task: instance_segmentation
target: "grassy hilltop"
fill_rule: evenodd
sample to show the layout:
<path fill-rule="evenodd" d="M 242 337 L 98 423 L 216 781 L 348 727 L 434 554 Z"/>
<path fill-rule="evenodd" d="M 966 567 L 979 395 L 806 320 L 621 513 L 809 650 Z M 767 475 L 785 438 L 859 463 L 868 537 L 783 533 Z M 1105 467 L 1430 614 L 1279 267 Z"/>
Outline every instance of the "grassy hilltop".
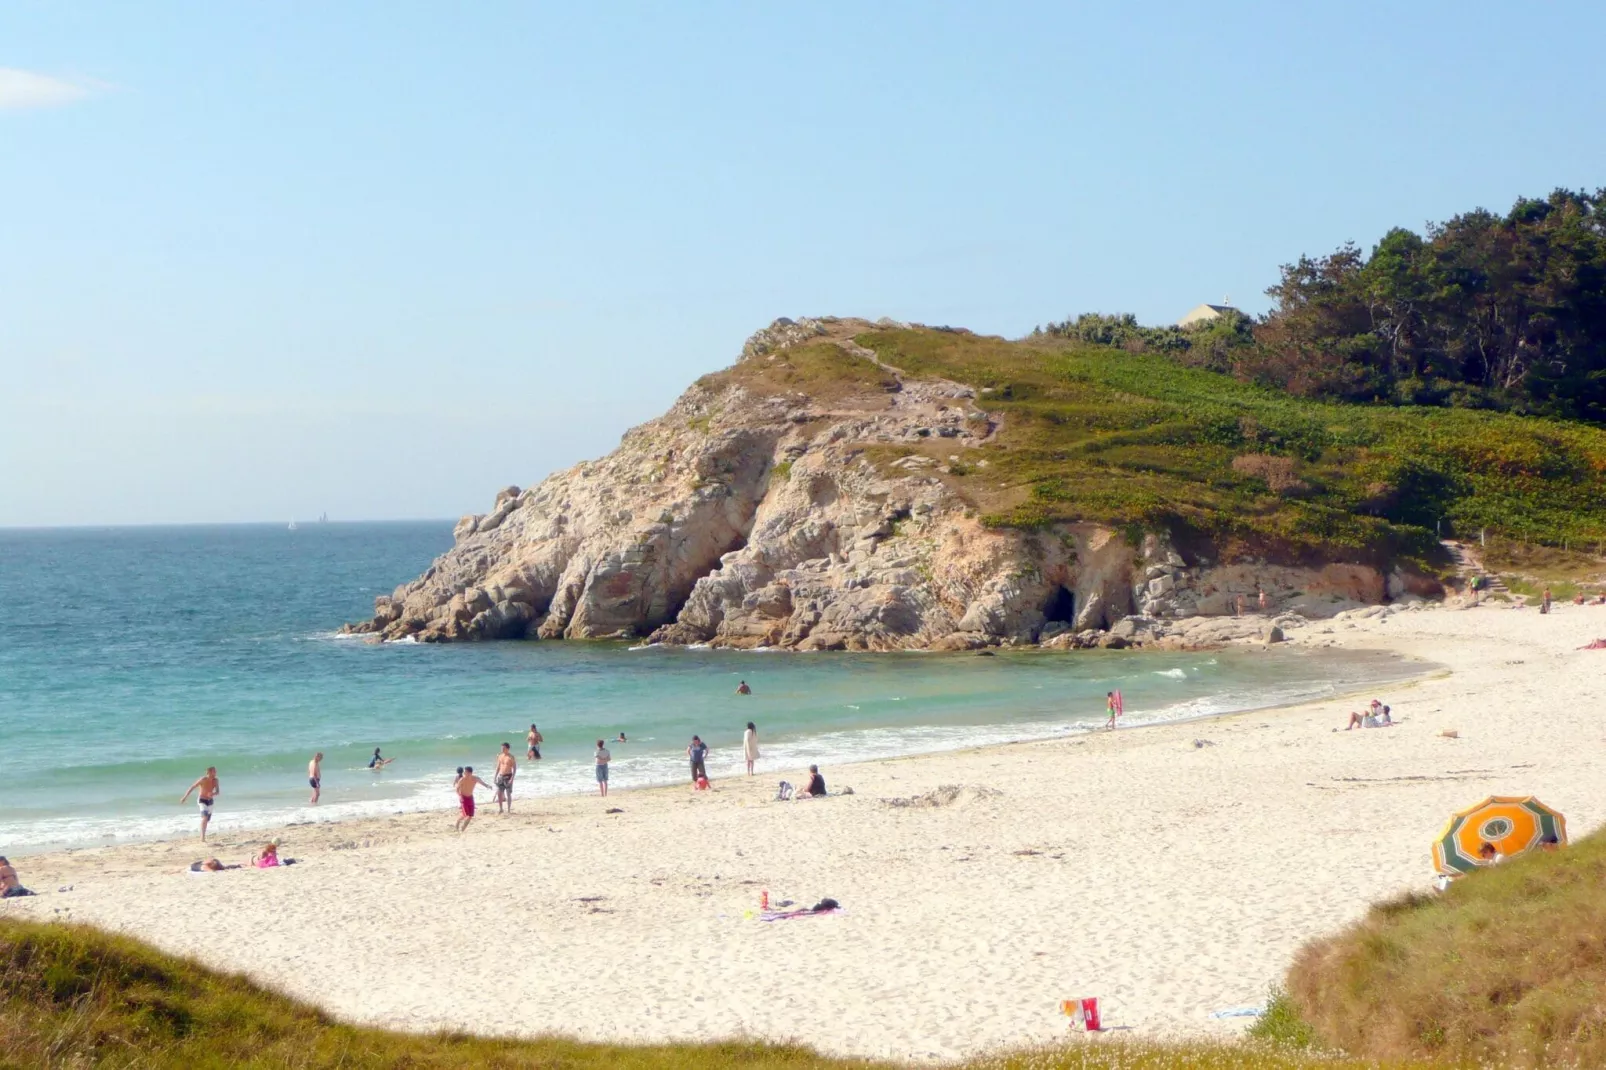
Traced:
<path fill-rule="evenodd" d="M 1035 530 L 1062 521 L 1098 521 L 1137 531 L 1164 529 L 1228 558 L 1247 556 L 1430 563 L 1438 551 L 1435 527 L 1442 521 L 1445 536 L 1475 537 L 1480 528 L 1504 540 L 1594 553 L 1606 539 L 1606 431 L 1592 424 L 1461 408 L 1348 404 L 1301 398 L 1184 364 L 1169 356 L 1041 335 L 1015 342 L 946 328 L 911 327 L 864 332 L 853 340 L 911 377 L 945 377 L 978 388 L 977 405 L 996 419 L 1000 432 L 980 448 L 960 449 L 952 439 L 872 448 L 871 459 L 888 463 L 911 453 L 924 453 L 942 462 L 941 476 L 991 525 Z M 887 388 L 890 376 L 827 340 L 790 348 L 764 366 L 739 365 L 727 373 L 762 391 L 798 390 L 814 394 Z"/>

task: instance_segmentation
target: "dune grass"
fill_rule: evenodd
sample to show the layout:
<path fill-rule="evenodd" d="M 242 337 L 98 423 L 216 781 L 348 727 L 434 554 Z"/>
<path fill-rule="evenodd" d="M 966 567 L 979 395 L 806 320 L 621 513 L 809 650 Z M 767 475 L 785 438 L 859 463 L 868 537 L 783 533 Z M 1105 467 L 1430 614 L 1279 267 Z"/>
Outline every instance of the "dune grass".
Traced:
<path fill-rule="evenodd" d="M 1415 895 L 1374 907 L 1363 921 L 1343 933 L 1307 946 L 1297 959 L 1287 982 L 1292 1008 L 1323 1043 L 1378 1058 L 1441 1057 L 1470 1064 L 1518 1067 L 1551 1066 L 1606 1067 L 1606 834 L 1596 833 L 1558 852 L 1530 854 L 1458 880 L 1441 896 Z"/>
<path fill-rule="evenodd" d="M 1002 418 L 996 441 L 968 453 L 948 476 L 991 525 L 1029 528 L 1080 520 L 1205 537 L 1229 557 L 1275 548 L 1286 555 L 1378 561 L 1399 557 L 1426 563 L 1437 557 L 1437 534 L 1489 532 L 1539 544 L 1595 547 L 1606 540 L 1606 432 L 1591 425 L 1459 409 L 1331 404 L 1298 399 L 1176 363 L 1166 357 L 1053 339 L 1013 342 L 956 331 L 913 328 L 865 332 L 855 340 L 911 376 L 943 376 L 978 387 L 977 405 Z"/>
<path fill-rule="evenodd" d="M 749 1041 L 631 1046 L 583 1043 L 559 1038 L 501 1039 L 439 1034 L 417 1035 L 342 1024 L 310 1007 L 234 977 L 156 951 L 136 941 L 85 927 L 0 920 L 0 1067 L 185 1067 L 191 1070 L 232 1067 L 319 1068 L 551 1068 L 565 1070 L 704 1070 L 876 1070 L 893 1064 L 824 1057 L 806 1047 Z M 1064 1046 L 995 1056 L 966 1064 L 975 1070 L 1154 1070 L 1181 1066 L 1198 1070 L 1311 1070 L 1374 1067 L 1402 1070 L 1427 1065 L 1413 1061 L 1358 1062 L 1286 1047 L 1230 1044 L 1159 1044 L 1076 1038 Z"/>

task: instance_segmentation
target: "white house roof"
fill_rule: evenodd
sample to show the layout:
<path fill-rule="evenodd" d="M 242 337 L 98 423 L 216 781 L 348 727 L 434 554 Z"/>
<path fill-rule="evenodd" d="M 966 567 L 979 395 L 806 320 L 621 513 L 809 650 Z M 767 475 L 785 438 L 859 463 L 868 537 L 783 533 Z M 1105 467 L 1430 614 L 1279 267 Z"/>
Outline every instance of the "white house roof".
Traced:
<path fill-rule="evenodd" d="M 1197 306 L 1191 310 L 1178 321 L 1177 326 L 1186 327 L 1196 323 L 1212 320 L 1228 312 L 1238 311 L 1232 306 L 1224 304 L 1212 304 L 1206 303 Z"/>

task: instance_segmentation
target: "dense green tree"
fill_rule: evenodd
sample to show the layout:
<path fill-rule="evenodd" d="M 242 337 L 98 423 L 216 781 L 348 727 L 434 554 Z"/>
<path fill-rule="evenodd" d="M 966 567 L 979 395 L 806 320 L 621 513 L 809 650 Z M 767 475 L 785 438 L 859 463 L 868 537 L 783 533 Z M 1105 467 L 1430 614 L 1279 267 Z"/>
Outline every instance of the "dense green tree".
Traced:
<path fill-rule="evenodd" d="M 1366 257 L 1350 244 L 1322 258 L 1303 257 L 1282 269 L 1279 282 L 1268 291 L 1276 307 L 1254 330 L 1256 344 L 1232 350 L 1234 372 L 1299 395 L 1357 401 L 1478 406 L 1606 422 L 1606 191 L 1592 193 L 1557 190 L 1545 199 L 1521 199 L 1504 218 L 1480 209 L 1428 228 L 1425 238 L 1403 228 L 1390 231 Z"/>

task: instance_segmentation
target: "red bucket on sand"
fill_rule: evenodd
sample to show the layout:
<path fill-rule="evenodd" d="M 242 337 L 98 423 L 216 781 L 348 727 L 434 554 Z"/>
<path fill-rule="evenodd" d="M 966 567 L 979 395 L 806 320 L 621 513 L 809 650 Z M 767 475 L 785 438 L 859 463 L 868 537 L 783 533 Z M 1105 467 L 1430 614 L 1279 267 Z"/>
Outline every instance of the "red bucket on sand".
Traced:
<path fill-rule="evenodd" d="M 1080 1016 L 1088 1031 L 1099 1031 L 1101 1027 L 1098 1000 L 1095 996 L 1081 1000 L 1081 1012 Z"/>
<path fill-rule="evenodd" d="M 1061 1001 L 1061 1012 L 1083 1026 L 1089 1031 L 1101 1031 L 1101 1026 L 1098 1000 L 1095 996 Z"/>

